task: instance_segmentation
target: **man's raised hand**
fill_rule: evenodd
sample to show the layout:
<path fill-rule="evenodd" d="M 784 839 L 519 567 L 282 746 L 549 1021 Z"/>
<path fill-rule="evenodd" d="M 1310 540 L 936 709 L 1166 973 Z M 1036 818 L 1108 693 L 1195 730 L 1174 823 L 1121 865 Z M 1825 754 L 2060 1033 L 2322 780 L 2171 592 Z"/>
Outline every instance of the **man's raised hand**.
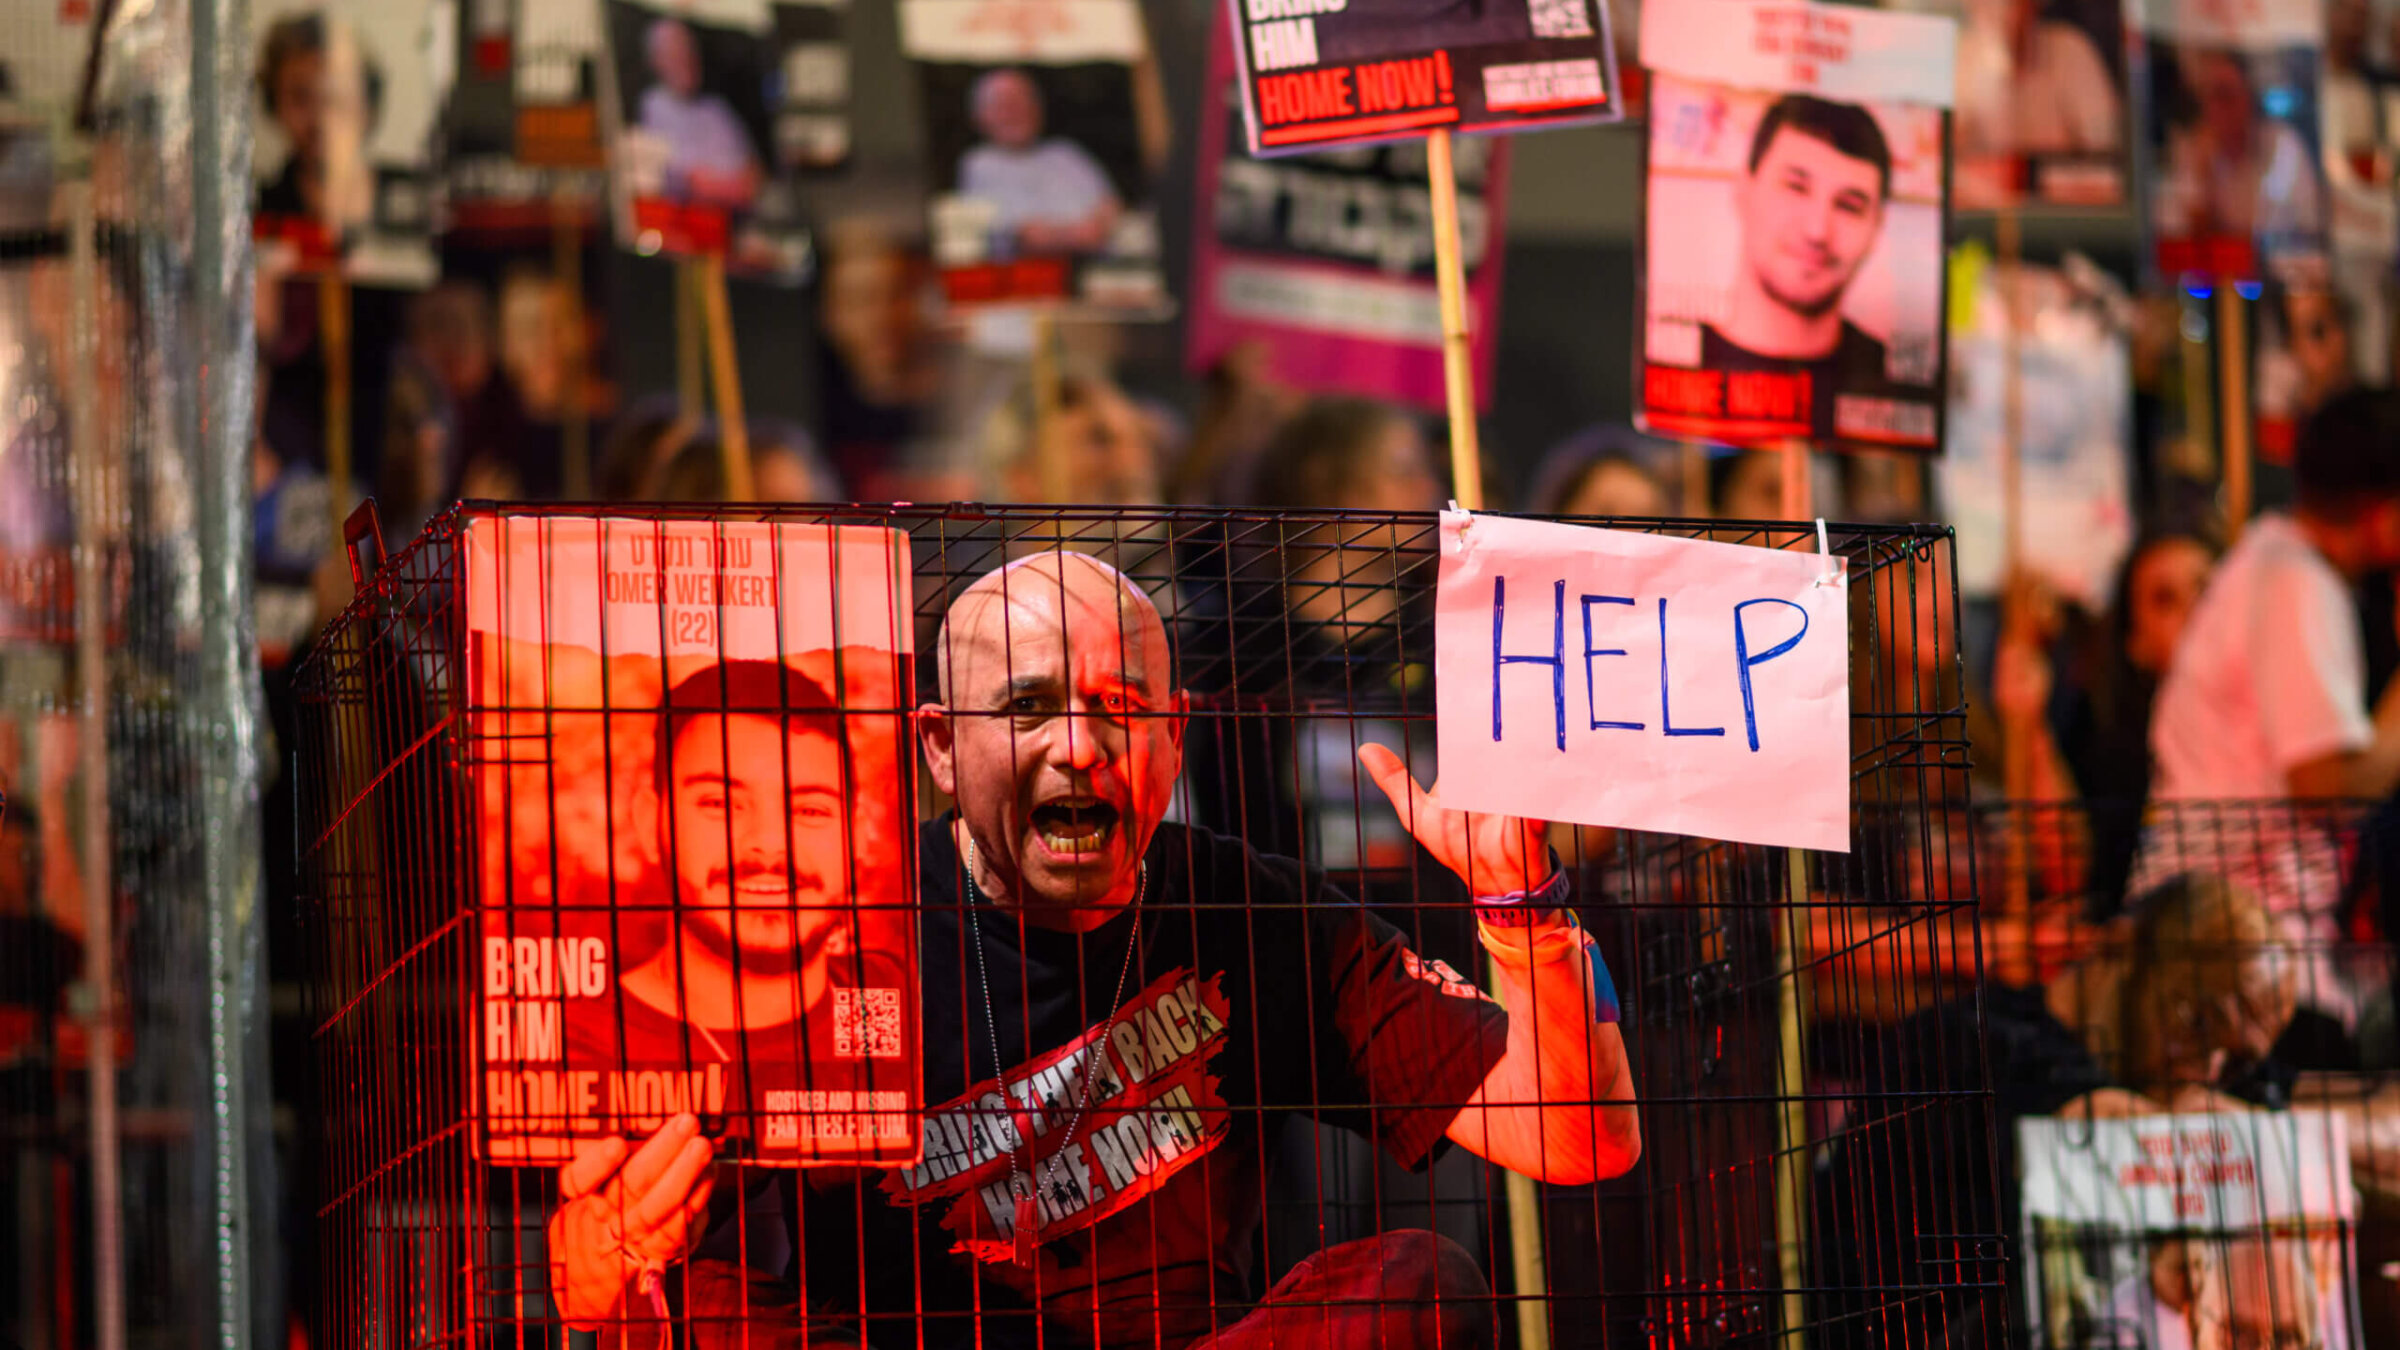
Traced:
<path fill-rule="evenodd" d="M 1386 747 L 1368 743 L 1357 750 L 1362 767 L 1390 800 L 1410 832 L 1440 862 L 1463 879 L 1475 895 L 1490 896 L 1534 889 L 1548 880 L 1551 871 L 1545 839 L 1546 823 L 1520 818 L 1447 809 L 1414 780 L 1399 757 Z"/>
<path fill-rule="evenodd" d="M 624 1294 L 644 1270 L 664 1267 L 684 1258 L 706 1211 L 714 1180 L 712 1143 L 700 1135 L 697 1119 L 687 1113 L 671 1120 L 634 1151 L 619 1137 L 586 1142 L 560 1174 L 561 1204 L 547 1224 L 553 1298 L 565 1323 L 590 1329 L 625 1315 Z"/>

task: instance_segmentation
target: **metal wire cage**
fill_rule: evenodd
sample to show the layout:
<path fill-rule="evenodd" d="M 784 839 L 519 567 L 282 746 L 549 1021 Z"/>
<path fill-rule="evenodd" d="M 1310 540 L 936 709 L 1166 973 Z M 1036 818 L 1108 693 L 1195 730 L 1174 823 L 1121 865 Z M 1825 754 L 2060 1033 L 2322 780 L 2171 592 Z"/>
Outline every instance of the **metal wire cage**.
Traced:
<path fill-rule="evenodd" d="M 1467 887 L 1433 861 L 1356 766 L 1361 744 L 1383 744 L 1432 783 L 1434 516 L 971 506 L 649 509 L 589 526 L 590 510 L 466 505 L 380 565 L 298 674 L 302 869 L 314 956 L 318 1345 L 564 1344 L 545 1226 L 561 1204 L 558 1141 L 501 1156 L 486 992 L 516 977 L 485 960 L 496 912 L 554 939 L 580 908 L 625 915 L 632 882 L 572 855 L 631 809 L 604 791 L 596 816 L 571 816 L 560 784 L 666 782 L 638 747 L 679 746 L 666 674 L 622 684 L 616 702 L 558 698 L 560 663 L 532 660 L 495 711 L 490 648 L 471 640 L 476 530 L 677 532 L 858 527 L 898 531 L 909 607 L 882 650 L 915 650 L 897 685 L 818 671 L 840 717 L 886 719 L 941 693 L 935 650 L 951 603 L 995 567 L 1055 548 L 1102 557 L 1148 594 L 1163 618 L 1188 721 L 1149 885 L 1161 888 L 1131 937 L 1045 945 L 1018 931 L 1018 972 L 963 960 L 961 860 L 925 833 L 904 910 L 921 925 L 923 1093 L 907 1098 L 904 1149 L 997 1169 L 984 1135 L 1039 1129 L 1040 1110 L 1019 1098 L 1005 1128 L 944 1121 L 942 1098 L 993 1076 L 995 1050 L 1040 1051 L 1028 992 L 1036 958 L 1063 965 L 1102 1041 L 1116 1044 L 1118 1009 L 1154 1000 L 1113 1072 L 1166 1065 L 1178 1038 L 1245 1037 L 1252 1046 L 1214 1063 L 1216 1108 L 1168 1120 L 1178 1102 L 1112 1107 L 1107 1069 L 1067 1067 L 1046 1105 L 1136 1133 L 1091 1146 L 1091 1193 L 1198 1195 L 1199 1233 L 1163 1201 L 1057 1240 L 1103 1273 L 1048 1254 L 1023 1278 L 990 1241 L 1017 1182 L 1004 1170 L 989 1222 L 927 1203 L 899 1219 L 910 1241 L 882 1250 L 869 1218 L 911 1169 L 776 1166 L 765 1120 L 725 1106 L 714 1196 L 695 1251 L 611 1312 L 625 1342 L 919 1345 L 1236 1342 L 1271 1286 L 1324 1320 L 1268 1340 L 1320 1344 L 1388 1297 L 1444 1300 L 1442 1315 L 1385 1338 L 1530 1345 L 2001 1344 L 2009 1319 L 1982 1063 L 1976 862 L 1947 530 L 1642 521 L 1612 527 L 1843 555 L 1851 593 L 1854 851 L 1826 855 L 1624 831 L 1553 828 L 1579 918 L 1614 971 L 1643 1144 L 1630 1171 L 1587 1185 L 1537 1185 L 1408 1128 L 1404 1107 L 1456 1109 L 1455 1072 L 1424 1053 L 1363 1075 L 1326 1062 L 1295 1073 L 1274 1043 L 1340 1044 L 1306 1015 L 1275 1021 L 1125 978 L 1144 942 L 1234 953 L 1223 979 L 1250 992 L 1292 967 L 1291 907 L 1259 892 L 1258 876 L 1290 877 L 1310 916 L 1357 901 L 1406 943 L 1404 980 L 1479 1005 L 1459 973 L 1482 969 Z M 842 816 L 853 840 L 888 788 L 919 821 L 948 808 L 906 741 L 889 764 L 861 756 L 850 733 Z M 1340 1252 L 1403 1234 L 1440 1269 L 1425 1285 L 1330 1280 Z M 540 577 L 518 576 L 493 597 L 564 631 Z M 1212 885 L 1193 859 L 1246 848 L 1242 884 Z M 1169 1174 L 1213 1176 L 1201 1192 L 1164 1192 Z M 1339 971 L 1309 997 L 1347 998 Z"/>

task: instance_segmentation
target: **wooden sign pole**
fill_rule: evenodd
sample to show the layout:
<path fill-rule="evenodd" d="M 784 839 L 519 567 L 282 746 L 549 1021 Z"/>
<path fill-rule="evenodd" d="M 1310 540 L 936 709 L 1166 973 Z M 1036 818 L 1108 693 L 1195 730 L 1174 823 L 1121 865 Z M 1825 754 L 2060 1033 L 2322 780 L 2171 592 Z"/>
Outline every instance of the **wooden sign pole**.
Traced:
<path fill-rule="evenodd" d="M 2218 333 L 2221 401 L 2219 413 L 2223 448 L 2222 465 L 2228 545 L 2238 541 L 2252 506 L 2252 431 L 2246 303 L 2231 282 L 2218 285 L 2219 318 Z"/>
<path fill-rule="evenodd" d="M 708 254 L 699 259 L 696 275 L 707 340 L 708 357 L 723 465 L 725 500 L 740 503 L 754 500 L 752 466 L 734 341 L 730 321 L 724 259 L 721 254 Z"/>
<path fill-rule="evenodd" d="M 1476 423 L 1471 347 L 1451 131 L 1436 127 L 1427 139 L 1428 172 L 1436 251 L 1436 275 L 1440 310 L 1454 497 L 1460 507 L 1470 511 L 1483 509 L 1482 477 Z"/>
<path fill-rule="evenodd" d="M 677 393 L 680 416 L 695 421 L 703 416 L 706 404 L 703 343 L 706 324 L 699 292 L 700 260 L 679 254 L 674 261 Z"/>
<path fill-rule="evenodd" d="M 1803 1208 L 1809 1176 L 1803 1066 L 1801 975 L 1796 958 L 1806 922 L 1809 887 L 1806 851 L 1787 847 L 1787 898 L 1774 937 L 1778 1010 L 1775 1219 L 1784 1327 L 1787 1336 L 1805 1326 Z M 1782 514 L 1795 521 L 1811 518 L 1810 444 L 1796 439 L 1783 448 Z"/>
<path fill-rule="evenodd" d="M 331 539 L 340 540 L 351 508 L 350 495 L 353 460 L 351 440 L 352 361 L 350 326 L 351 308 L 348 283 L 337 262 L 318 281 L 320 350 L 324 367 L 324 412 L 325 463 L 331 507 Z"/>
<path fill-rule="evenodd" d="M 1467 511 L 1484 509 L 1482 469 L 1476 424 L 1471 349 L 1451 131 L 1436 127 L 1427 138 L 1428 175 L 1434 231 L 1454 501 Z M 1550 1329 L 1546 1314 L 1548 1285 L 1539 1187 L 1529 1178 L 1510 1170 L 1504 1173 L 1519 1346 L 1522 1350 L 1550 1350 Z M 1496 975 L 1487 969 L 1486 986 L 1498 997 Z"/>

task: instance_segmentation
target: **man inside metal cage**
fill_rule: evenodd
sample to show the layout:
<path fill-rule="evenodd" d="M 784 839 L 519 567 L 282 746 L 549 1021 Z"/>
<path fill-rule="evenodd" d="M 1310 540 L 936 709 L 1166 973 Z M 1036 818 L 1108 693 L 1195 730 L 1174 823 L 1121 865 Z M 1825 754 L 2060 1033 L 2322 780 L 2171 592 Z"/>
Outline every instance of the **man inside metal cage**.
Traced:
<path fill-rule="evenodd" d="M 939 642 L 939 700 L 919 714 L 932 782 L 958 805 L 921 831 L 926 1149 L 918 1166 L 877 1174 L 810 1172 L 753 1188 L 706 1233 L 715 1150 L 686 1116 L 635 1148 L 615 1139 L 586 1147 L 566 1169 L 549 1233 L 554 1298 L 568 1327 L 650 1335 L 674 1298 L 690 1344 L 977 1344 L 1473 1346 L 1492 1342 L 1493 1300 L 1472 1256 L 1428 1231 L 1390 1231 L 1309 1254 L 1261 1297 L 1250 1280 L 1273 1140 L 1293 1114 L 1348 1128 L 1378 1143 L 1396 1166 L 1422 1169 L 1448 1141 L 1535 1179 L 1573 1185 L 1624 1173 L 1641 1149 L 1633 1087 L 1606 965 L 1565 904 L 1567 885 L 1535 822 L 1447 810 L 1390 751 L 1366 746 L 1360 757 L 1429 854 L 1468 883 L 1500 993 L 1496 1002 L 1302 865 L 1166 819 L 1192 708 L 1173 680 L 1166 632 L 1152 601 L 1115 569 L 1083 555 L 1045 552 L 985 575 L 950 607 Z"/>

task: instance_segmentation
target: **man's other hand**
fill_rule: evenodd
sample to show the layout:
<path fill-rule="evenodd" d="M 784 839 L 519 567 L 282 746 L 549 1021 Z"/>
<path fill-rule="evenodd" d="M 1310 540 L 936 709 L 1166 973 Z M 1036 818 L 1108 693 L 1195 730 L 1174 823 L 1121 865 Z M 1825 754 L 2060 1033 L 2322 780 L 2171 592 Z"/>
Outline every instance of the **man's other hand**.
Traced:
<path fill-rule="evenodd" d="M 1417 784 L 1397 754 L 1379 744 L 1361 745 L 1357 757 L 1368 774 L 1391 801 L 1408 830 L 1441 863 L 1466 881 L 1475 896 L 1493 896 L 1534 889 L 1548 880 L 1551 872 L 1545 839 L 1546 823 L 1527 819 L 1454 810 L 1441 806 L 1433 793 Z"/>
<path fill-rule="evenodd" d="M 635 1150 L 616 1137 L 586 1142 L 560 1174 L 561 1206 L 551 1217 L 547 1229 L 553 1299 L 568 1326 L 589 1329 L 626 1314 L 625 1294 L 644 1270 L 671 1265 L 684 1257 L 706 1212 L 714 1178 L 712 1142 L 700 1136 L 697 1119 L 687 1113 L 671 1120 Z"/>

